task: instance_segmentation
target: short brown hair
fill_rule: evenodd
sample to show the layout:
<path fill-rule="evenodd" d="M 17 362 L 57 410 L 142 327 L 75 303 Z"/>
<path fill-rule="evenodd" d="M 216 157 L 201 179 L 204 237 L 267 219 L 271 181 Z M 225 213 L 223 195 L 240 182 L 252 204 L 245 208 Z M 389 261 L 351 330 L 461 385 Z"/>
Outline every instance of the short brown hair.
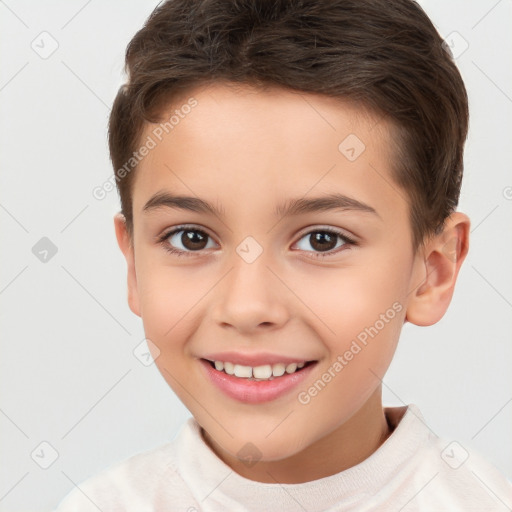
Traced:
<path fill-rule="evenodd" d="M 463 170 L 463 151 L 468 129 L 468 101 L 464 83 L 449 51 L 427 15 L 417 3 L 411 0 L 318 0 L 311 2 L 292 0 L 168 0 L 158 6 L 129 43 L 126 52 L 127 83 L 120 88 L 112 108 L 109 124 L 109 148 L 114 170 L 122 168 L 132 158 L 146 123 L 158 122 L 159 107 L 170 102 L 173 96 L 203 83 L 223 81 L 264 86 L 271 85 L 353 101 L 391 121 L 398 138 L 398 150 L 393 167 L 393 178 L 408 194 L 414 245 L 416 249 L 426 235 L 439 231 L 446 218 L 457 208 Z M 124 171 L 122 179 L 116 178 L 121 206 L 131 236 L 133 232 L 132 192 L 133 173 Z"/>

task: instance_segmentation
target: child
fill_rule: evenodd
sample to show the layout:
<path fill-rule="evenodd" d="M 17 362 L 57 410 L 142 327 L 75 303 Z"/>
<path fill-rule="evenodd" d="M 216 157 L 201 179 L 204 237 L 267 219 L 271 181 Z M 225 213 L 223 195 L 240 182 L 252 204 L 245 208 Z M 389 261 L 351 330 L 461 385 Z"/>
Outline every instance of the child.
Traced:
<path fill-rule="evenodd" d="M 57 512 L 78 511 L 370 511 L 500 511 L 512 508 L 512 485 L 477 453 L 433 435 L 417 406 L 382 407 L 382 380 L 392 360 L 403 324 L 432 325 L 443 317 L 451 300 L 458 273 L 468 251 L 469 218 L 457 211 L 469 114 L 465 88 L 448 49 L 421 8 L 410 0 L 342 0 L 307 2 L 287 0 L 171 0 L 159 5 L 128 46 L 126 57 L 128 80 L 116 97 L 110 118 L 109 145 L 123 211 L 114 218 L 117 239 L 128 265 L 128 300 L 131 310 L 142 318 L 149 349 L 163 377 L 193 415 L 170 443 L 129 458 L 81 484 L 60 505 Z"/>

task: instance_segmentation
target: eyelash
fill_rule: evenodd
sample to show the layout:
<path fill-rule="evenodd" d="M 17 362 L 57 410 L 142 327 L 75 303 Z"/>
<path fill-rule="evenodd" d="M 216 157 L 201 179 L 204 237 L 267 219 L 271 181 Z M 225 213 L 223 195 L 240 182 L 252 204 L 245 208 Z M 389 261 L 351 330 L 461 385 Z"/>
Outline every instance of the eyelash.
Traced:
<path fill-rule="evenodd" d="M 205 231 L 192 226 L 179 226 L 169 231 L 165 232 L 162 236 L 158 237 L 157 241 L 161 244 L 166 251 L 179 257 L 191 257 L 202 251 L 186 251 L 175 249 L 169 245 L 168 240 L 171 236 L 181 231 L 194 231 L 211 238 Z M 337 236 L 347 245 L 356 246 L 357 242 L 343 233 L 330 227 L 329 229 L 315 229 L 305 233 L 299 238 L 299 240 L 314 233 L 326 233 Z M 322 252 L 313 252 L 315 258 L 324 258 L 339 253 L 343 245 L 334 250 Z"/>

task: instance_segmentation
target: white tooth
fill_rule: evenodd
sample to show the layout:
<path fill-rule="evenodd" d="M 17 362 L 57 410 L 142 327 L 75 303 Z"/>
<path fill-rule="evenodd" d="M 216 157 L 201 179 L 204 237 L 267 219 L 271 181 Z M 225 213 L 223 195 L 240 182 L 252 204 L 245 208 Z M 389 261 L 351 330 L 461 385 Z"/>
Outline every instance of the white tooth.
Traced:
<path fill-rule="evenodd" d="M 285 372 L 285 365 L 282 363 L 277 363 L 272 366 L 272 372 L 273 376 L 277 377 L 282 376 Z"/>
<path fill-rule="evenodd" d="M 224 369 L 224 365 L 222 361 L 216 361 L 214 362 L 216 370 L 221 371 Z"/>
<path fill-rule="evenodd" d="M 234 366 L 232 363 L 228 362 L 224 362 L 224 370 L 227 374 L 232 375 L 234 374 Z"/>
<path fill-rule="evenodd" d="M 268 379 L 272 374 L 272 366 L 270 365 L 261 365 L 263 366 L 254 367 L 253 370 L 253 375 L 255 378 L 262 379 Z"/>
<path fill-rule="evenodd" d="M 300 362 L 302 363 L 298 363 L 297 366 L 299 368 L 300 368 L 304 367 L 305 363 L 306 362 Z"/>
<path fill-rule="evenodd" d="M 286 372 L 289 374 L 293 373 L 296 371 L 297 367 L 297 363 L 291 363 L 286 366 Z"/>
<path fill-rule="evenodd" d="M 245 366 L 237 364 L 234 367 L 234 373 L 236 377 L 247 378 L 253 377 L 252 376 L 252 367 L 248 366 Z"/>

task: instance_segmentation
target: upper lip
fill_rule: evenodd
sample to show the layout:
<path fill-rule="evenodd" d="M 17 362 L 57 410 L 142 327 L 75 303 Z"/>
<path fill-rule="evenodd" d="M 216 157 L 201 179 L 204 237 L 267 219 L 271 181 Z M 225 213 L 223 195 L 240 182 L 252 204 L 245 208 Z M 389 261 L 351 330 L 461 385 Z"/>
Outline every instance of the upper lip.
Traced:
<path fill-rule="evenodd" d="M 287 364 L 313 361 L 313 359 L 294 357 L 270 353 L 251 353 L 229 352 L 221 352 L 204 355 L 203 358 L 212 361 L 230 362 L 234 364 L 255 367 L 269 364 L 271 365 L 279 363 Z"/>

